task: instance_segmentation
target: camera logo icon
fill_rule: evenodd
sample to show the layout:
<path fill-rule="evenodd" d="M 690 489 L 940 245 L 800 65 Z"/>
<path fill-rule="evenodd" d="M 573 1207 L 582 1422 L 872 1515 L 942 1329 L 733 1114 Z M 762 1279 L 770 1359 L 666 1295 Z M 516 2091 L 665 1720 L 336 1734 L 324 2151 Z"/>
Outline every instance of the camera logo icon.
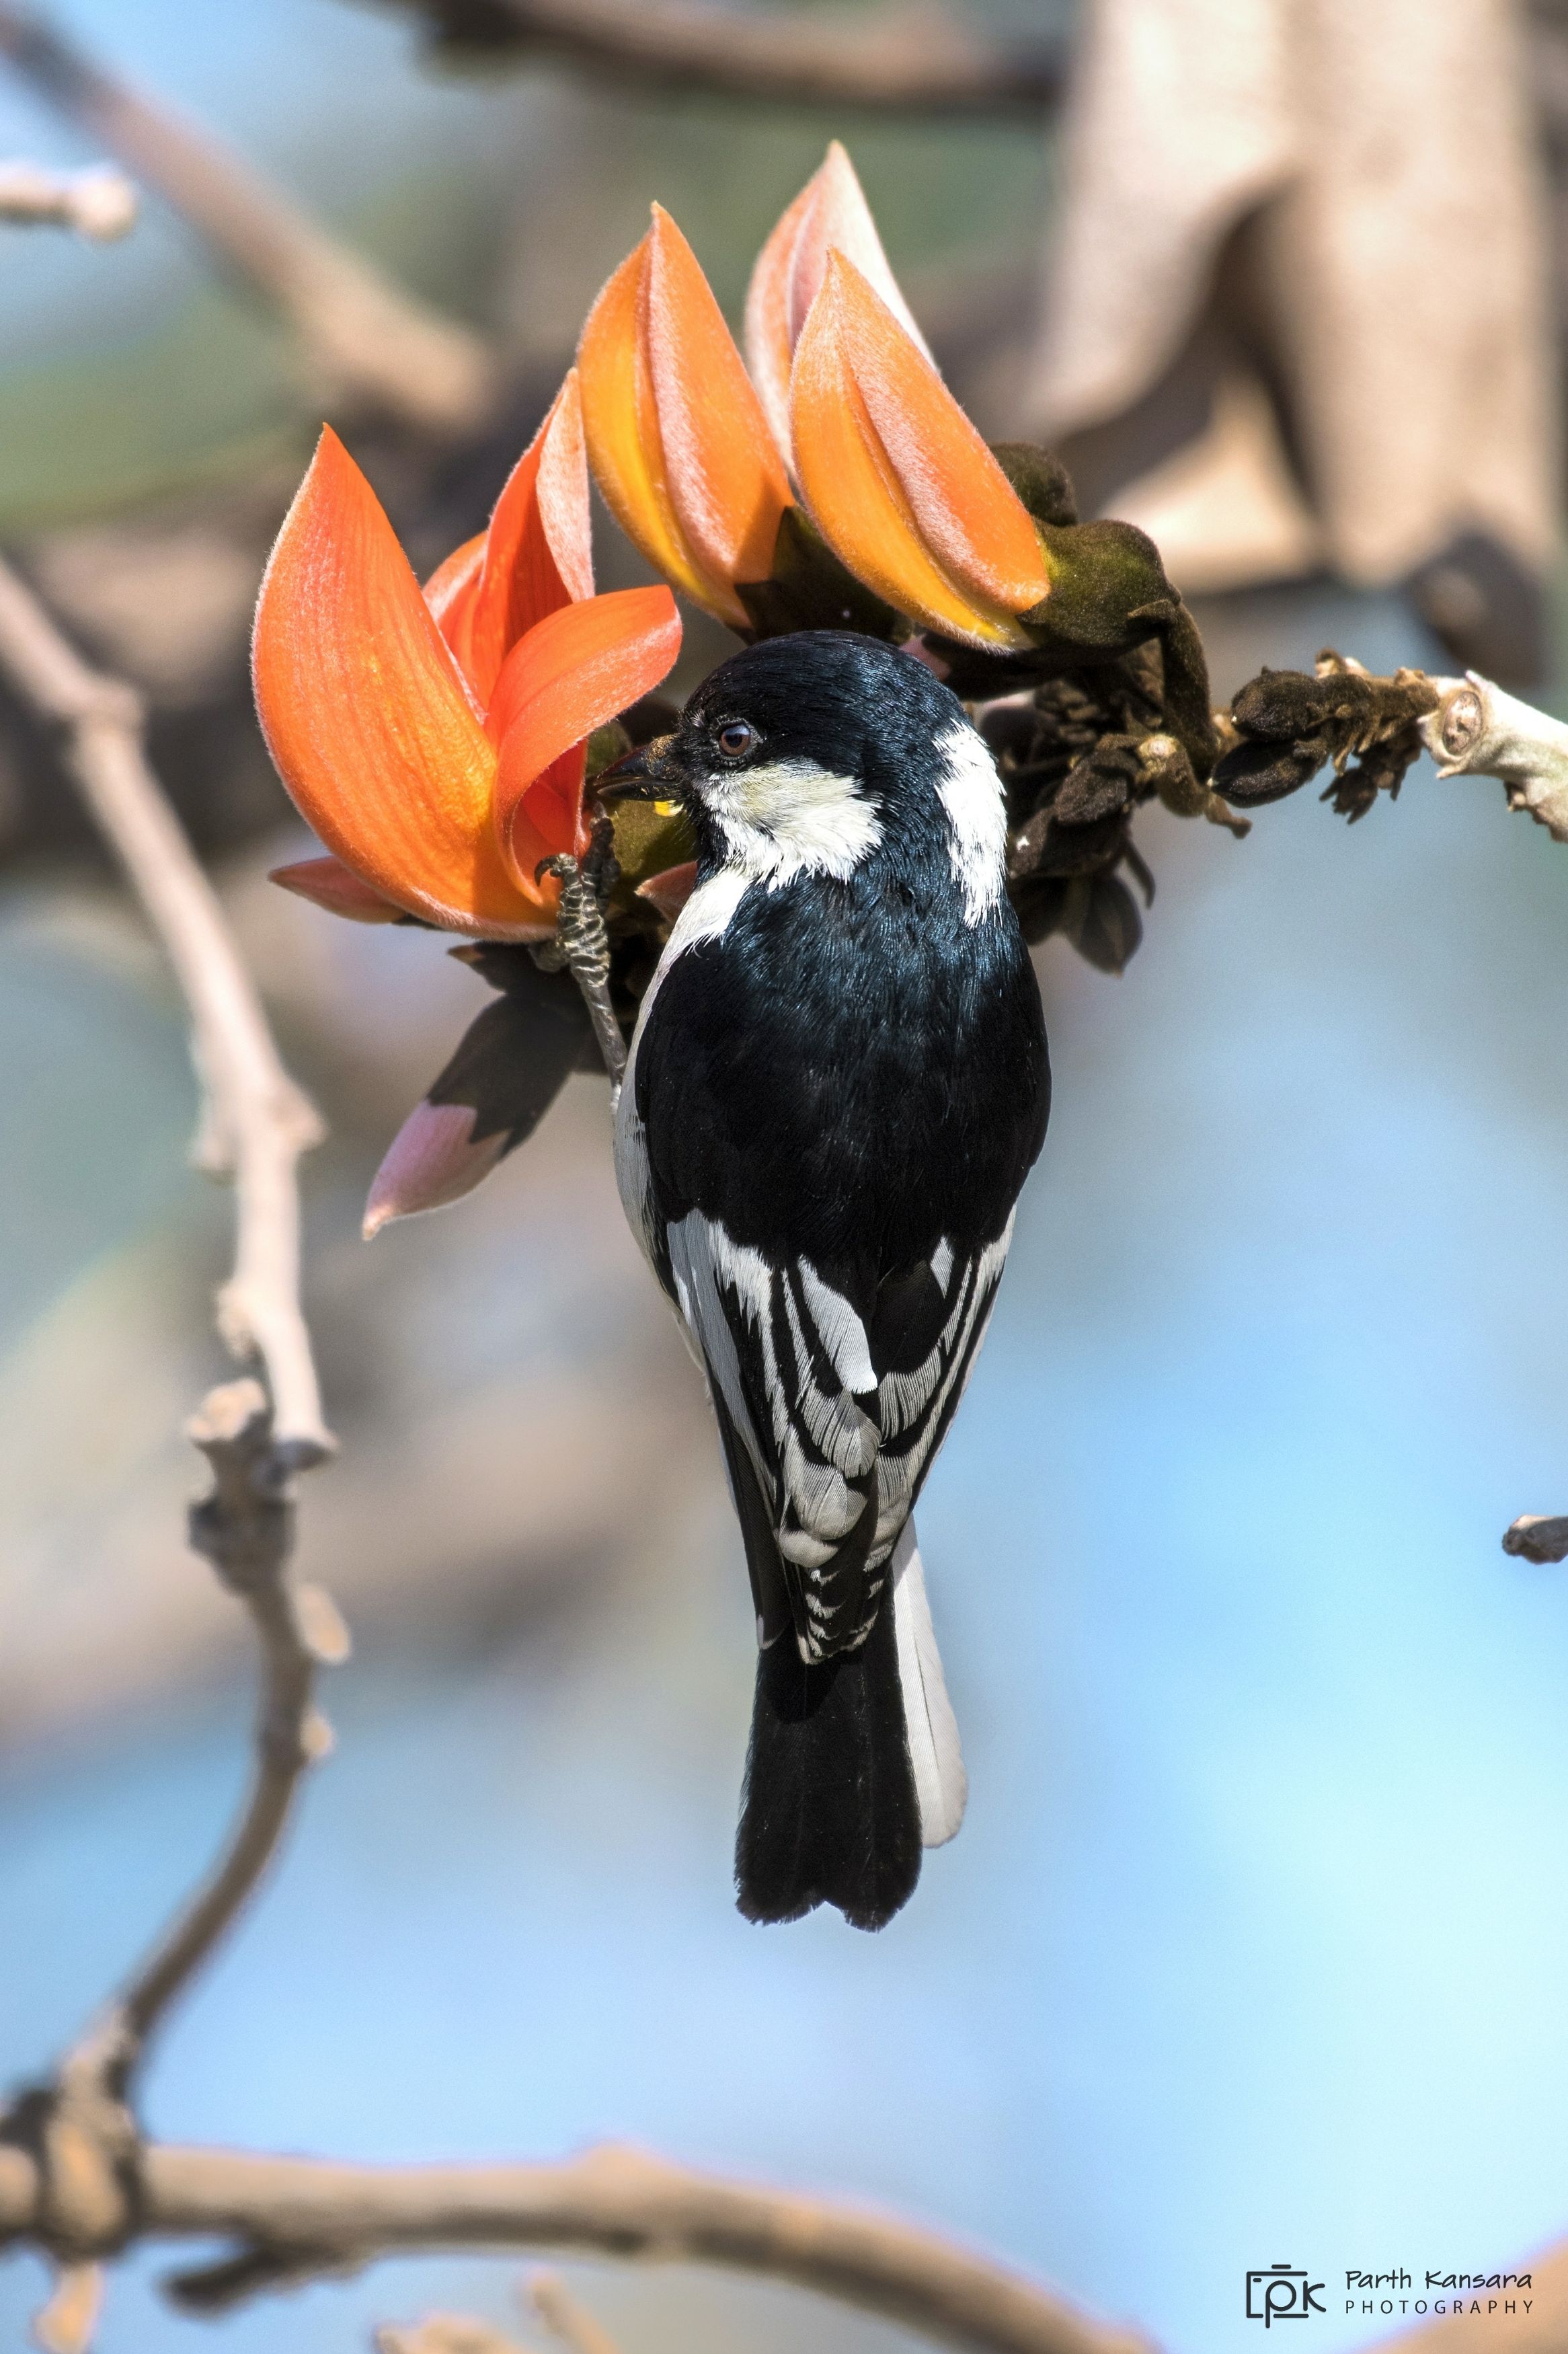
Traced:
<path fill-rule="evenodd" d="M 1304 2319 L 1311 2313 L 1323 2313 L 1326 2309 L 1319 2298 L 1326 2284 L 1310 2282 L 1306 2271 L 1279 2262 L 1267 2269 L 1250 2270 L 1245 2275 L 1245 2317 L 1262 2320 L 1267 2328 L 1279 2320 Z"/>

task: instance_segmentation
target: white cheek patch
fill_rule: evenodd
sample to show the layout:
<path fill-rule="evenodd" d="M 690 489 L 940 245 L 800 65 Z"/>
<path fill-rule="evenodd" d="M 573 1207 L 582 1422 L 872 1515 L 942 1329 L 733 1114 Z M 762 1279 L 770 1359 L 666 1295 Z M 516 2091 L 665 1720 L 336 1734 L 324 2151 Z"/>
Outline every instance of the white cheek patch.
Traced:
<path fill-rule="evenodd" d="M 883 841 L 877 808 L 860 793 L 853 779 L 837 774 L 806 758 L 796 758 L 760 765 L 730 777 L 710 779 L 705 798 L 735 861 L 752 877 L 776 889 L 803 872 L 821 872 L 843 879 Z"/>
<path fill-rule="evenodd" d="M 1005 882 L 1006 816 L 1001 786 L 992 757 L 980 734 L 966 722 L 956 723 L 937 740 L 946 770 L 937 788 L 949 828 L 948 853 L 954 876 L 962 896 L 966 922 L 975 926 L 1000 904 Z"/>

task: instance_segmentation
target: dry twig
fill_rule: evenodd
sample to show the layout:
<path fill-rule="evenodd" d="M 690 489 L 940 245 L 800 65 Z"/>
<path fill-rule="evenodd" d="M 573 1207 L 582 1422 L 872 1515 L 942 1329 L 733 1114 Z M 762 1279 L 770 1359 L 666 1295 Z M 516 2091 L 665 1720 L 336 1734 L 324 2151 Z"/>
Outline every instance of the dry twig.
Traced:
<path fill-rule="evenodd" d="M 374 2342 L 376 2354 L 528 2354 L 504 2333 L 488 2323 L 470 2316 L 435 2312 L 409 2326 L 384 2325 L 376 2329 Z"/>
<path fill-rule="evenodd" d="M 482 422 L 496 390 L 493 362 L 482 342 L 468 330 L 411 299 L 214 140 L 104 70 L 43 18 L 0 0 L 0 52 L 37 89 L 176 208 L 229 269 L 282 313 L 300 334 L 314 374 L 331 400 L 362 403 L 423 430 L 465 432 Z"/>
<path fill-rule="evenodd" d="M 870 13 L 747 12 L 688 0 L 400 0 L 430 21 L 441 40 L 455 48 L 552 58 L 588 69 L 595 78 L 772 101 L 818 103 L 932 115 L 1038 111 L 1057 102 L 1064 88 L 1065 59 L 1059 45 L 1001 45 L 935 6 L 887 5 Z"/>
<path fill-rule="evenodd" d="M 318 1115 L 281 1064 L 260 1002 L 216 896 L 144 758 L 141 702 L 131 688 L 88 667 L 16 572 L 0 562 L 0 671 L 37 714 L 64 729 L 69 762 L 99 827 L 119 857 L 167 952 L 191 1012 L 196 1057 L 207 1095 L 196 1159 L 211 1173 L 234 1175 L 238 1193 L 238 1245 L 235 1272 L 218 1298 L 218 1328 L 236 1356 L 258 1358 L 265 1370 L 274 1418 L 273 1443 L 281 1470 L 305 1469 L 332 1451 L 334 1442 L 323 1421 L 315 1370 L 299 1300 L 299 1217 L 294 1163 L 323 1133 Z"/>
<path fill-rule="evenodd" d="M 52 172 L 25 162 L 0 163 L 0 223 L 67 227 L 96 241 L 110 241 L 124 236 L 134 224 L 138 207 L 135 189 L 122 173 L 105 166 L 68 173 Z"/>
<path fill-rule="evenodd" d="M 260 1384 L 248 1378 L 211 1391 L 187 1432 L 212 1467 L 214 1488 L 190 1512 L 190 1543 L 209 1560 L 224 1584 L 245 1602 L 256 1629 L 264 1668 L 256 1737 L 256 1775 L 248 1804 L 214 1874 L 119 1999 L 120 2030 L 133 2057 L 239 1911 L 276 1853 L 302 1773 L 330 1750 L 330 1731 L 312 1705 L 316 1664 L 337 1664 L 347 1656 L 348 1636 L 334 1606 L 321 1588 L 291 1586 L 286 1574 L 293 1539 L 293 1506 L 280 1468 L 267 1398 Z"/>
<path fill-rule="evenodd" d="M 569 2354 L 619 2354 L 619 2348 L 602 2326 L 570 2293 L 558 2275 L 546 2272 L 535 2273 L 528 2284 L 529 2299 L 541 2320 Z"/>

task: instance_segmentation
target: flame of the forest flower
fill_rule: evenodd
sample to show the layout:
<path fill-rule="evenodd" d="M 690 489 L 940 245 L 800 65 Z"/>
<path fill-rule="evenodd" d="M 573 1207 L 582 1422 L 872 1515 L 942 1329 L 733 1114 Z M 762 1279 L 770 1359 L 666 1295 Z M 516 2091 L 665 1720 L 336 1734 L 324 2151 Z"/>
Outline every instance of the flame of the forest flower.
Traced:
<path fill-rule="evenodd" d="M 680 648 L 680 620 L 664 588 L 594 597 L 588 554 L 587 487 L 576 387 L 571 378 L 503 493 L 488 532 L 446 560 L 423 594 L 371 486 L 329 427 L 278 537 L 259 602 L 253 652 L 257 705 L 273 759 L 298 808 L 349 876 L 397 909 L 439 927 L 500 939 L 537 937 L 553 923 L 558 886 L 534 873 L 542 858 L 579 848 L 585 739 L 665 677 Z M 285 879 L 340 912 L 370 915 L 366 891 L 328 878 L 323 862 L 307 862 Z"/>

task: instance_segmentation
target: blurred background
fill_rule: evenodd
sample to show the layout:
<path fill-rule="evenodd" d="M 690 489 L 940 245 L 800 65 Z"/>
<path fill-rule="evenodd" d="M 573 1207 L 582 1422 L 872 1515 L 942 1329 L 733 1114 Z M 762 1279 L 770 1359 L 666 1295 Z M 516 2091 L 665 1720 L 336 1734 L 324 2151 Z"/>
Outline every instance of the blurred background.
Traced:
<path fill-rule="evenodd" d="M 152 754 L 213 870 L 332 1140 L 305 1164 L 309 1304 L 342 1458 L 304 1490 L 302 1568 L 342 1599 L 358 1648 L 326 1695 L 339 1737 L 275 1881 L 154 2053 L 147 2111 L 157 2134 L 371 2158 L 551 2156 L 612 2134 L 695 2161 L 885 2200 L 985 2243 L 1183 2354 L 1244 2347 L 1249 2267 L 1492 2269 L 1567 2225 L 1568 1591 L 1498 1545 L 1514 1513 L 1568 1510 L 1568 986 L 1563 854 L 1486 783 L 1417 772 L 1352 832 L 1307 794 L 1260 813 L 1248 841 L 1149 812 L 1138 833 L 1160 890 L 1124 976 L 1041 952 L 1058 1095 L 986 1354 L 922 1506 L 923 1545 L 972 1776 L 969 1820 L 879 1939 L 825 1916 L 764 1933 L 734 1914 L 728 1859 L 750 1700 L 751 1610 L 703 1396 L 615 1203 L 603 1083 L 574 1078 L 535 1137 L 467 1203 L 358 1239 L 370 1174 L 485 993 L 433 937 L 335 924 L 263 879 L 307 849 L 249 718 L 244 647 L 260 565 L 323 413 L 338 418 L 423 568 L 476 527 L 557 384 L 588 302 L 664 202 L 735 315 L 757 246 L 836 134 L 848 143 L 906 292 L 982 429 L 1058 437 L 1092 502 L 1150 523 L 1196 603 L 1219 693 L 1332 643 L 1375 669 L 1476 662 L 1556 705 L 1562 303 L 1554 224 L 1568 135 L 1568 21 L 1479 0 L 1383 1 L 1186 0 L 980 7 L 948 16 L 992 78 L 964 112 L 658 82 L 537 33 L 513 0 L 373 7 L 335 0 L 66 0 L 50 22 L 83 58 L 194 122 L 482 356 L 486 394 L 440 423 L 351 396 L 287 316 L 141 172 L 142 218 L 122 245 L 0 228 L 0 537 L 77 641 L 152 698 Z M 68 2040 L 211 1851 L 246 1774 L 249 1668 L 239 1615 L 179 1540 L 196 1471 L 179 1426 L 222 1365 L 208 1324 L 229 1209 L 185 1162 L 196 1108 L 179 1004 L 155 948 L 90 838 L 51 744 L 0 703 L 0 2071 L 22 2079 Z M 116 2280 L 100 2346 L 337 2349 L 436 2304 L 514 2317 L 514 2263 L 392 2264 L 203 2326 L 173 2316 L 143 2256 Z M 913 2341 L 784 2292 L 691 2273 L 583 2273 L 628 2354 L 810 2347 L 868 2354 Z M 72 168 L 106 154 L 62 81 L 0 9 L 0 155 Z M 741 14 L 812 42 L 935 27 L 821 6 Z M 20 2343 L 42 2276 L 26 2258 L 0 2268 L 0 2334 Z M 1385 2335 L 1331 2293 L 1318 2347 Z M 728 642 L 690 627 L 684 684 Z M 607 529 L 600 582 L 638 577 Z"/>

